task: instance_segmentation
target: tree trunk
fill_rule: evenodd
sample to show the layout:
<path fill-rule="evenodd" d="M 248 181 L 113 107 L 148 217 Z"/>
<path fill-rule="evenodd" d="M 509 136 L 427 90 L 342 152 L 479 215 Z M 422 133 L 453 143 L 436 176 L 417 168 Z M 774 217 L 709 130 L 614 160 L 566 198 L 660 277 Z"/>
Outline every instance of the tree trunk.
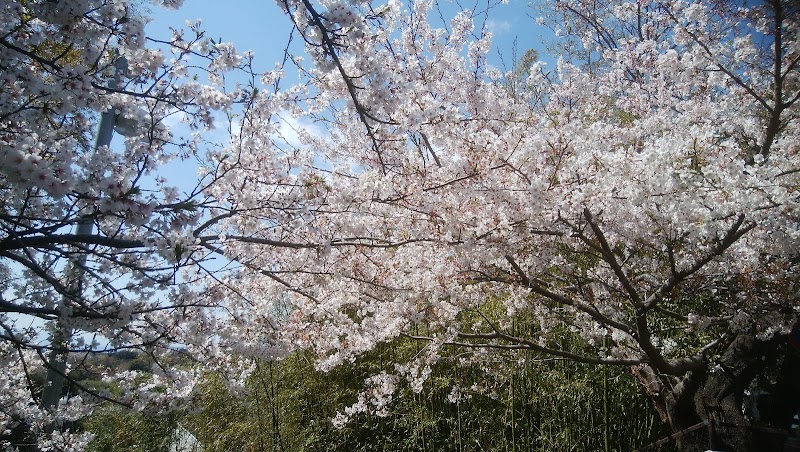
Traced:
<path fill-rule="evenodd" d="M 760 442 L 756 450 L 751 446 L 753 433 L 749 421 L 743 414 L 742 404 L 744 391 L 759 372 L 765 369 L 765 358 L 776 354 L 781 338 L 770 341 L 762 341 L 745 334 L 738 334 L 716 361 L 716 366 L 699 371 L 695 370 L 680 376 L 660 374 L 649 365 L 636 366 L 631 369 L 632 373 L 642 386 L 660 417 L 676 435 L 675 440 L 681 451 L 692 452 L 709 450 L 735 452 L 779 452 L 783 449 L 779 445 L 770 445 Z M 687 429 L 705 421 L 709 422 L 702 430 L 686 433 Z"/>

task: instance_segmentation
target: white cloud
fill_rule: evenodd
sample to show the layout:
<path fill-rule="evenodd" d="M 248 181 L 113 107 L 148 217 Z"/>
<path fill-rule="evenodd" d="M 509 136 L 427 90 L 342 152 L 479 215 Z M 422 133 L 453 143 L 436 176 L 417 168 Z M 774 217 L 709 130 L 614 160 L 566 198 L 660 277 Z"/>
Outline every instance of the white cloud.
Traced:
<path fill-rule="evenodd" d="M 511 31 L 512 26 L 509 21 L 502 20 L 488 19 L 486 22 L 486 28 L 495 36 L 506 33 Z"/>
<path fill-rule="evenodd" d="M 305 117 L 295 117 L 288 113 L 283 112 L 276 115 L 279 120 L 279 126 L 276 132 L 276 137 L 280 140 L 284 141 L 289 147 L 302 147 L 299 135 L 300 131 L 304 131 L 312 136 L 323 137 L 328 133 L 321 127 Z"/>

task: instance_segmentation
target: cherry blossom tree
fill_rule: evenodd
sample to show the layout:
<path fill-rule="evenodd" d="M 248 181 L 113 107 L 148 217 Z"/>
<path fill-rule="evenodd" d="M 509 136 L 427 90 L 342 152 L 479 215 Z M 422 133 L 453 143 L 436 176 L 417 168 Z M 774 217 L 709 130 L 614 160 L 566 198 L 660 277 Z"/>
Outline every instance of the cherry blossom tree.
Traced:
<path fill-rule="evenodd" d="M 247 358 L 278 358 L 294 347 L 316 351 L 320 370 L 346 363 L 383 342 L 405 335 L 427 344 L 421 354 L 367 379 L 363 394 L 335 420 L 338 424 L 357 412 L 390 415 L 394 390 L 403 383 L 420 389 L 444 347 L 462 347 L 478 363 L 497 352 L 556 356 L 590 364 L 627 366 L 670 428 L 679 431 L 714 414 L 742 424 L 741 396 L 767 357 L 797 320 L 798 204 L 798 13 L 793 3 L 776 0 L 748 7 L 721 2 L 556 2 L 553 12 L 574 46 L 553 68 L 534 61 L 523 88 L 508 89 L 508 76 L 486 63 L 492 40 L 485 26 L 492 4 L 464 10 L 437 28 L 433 1 L 396 2 L 278 0 L 305 42 L 308 64 L 295 57 L 305 79 L 278 91 L 282 70 L 256 75 L 232 46 L 205 38 L 198 24 L 163 41 L 147 40 L 142 23 L 125 0 L 6 1 L 0 2 L 3 9 L 0 107 L 2 316 L 2 425 L 5 431 L 21 425 L 38 435 L 40 447 L 79 448 L 90 439 L 57 429 L 87 412 L 88 397 L 71 397 L 49 407 L 31 377 L 39 367 L 66 378 L 93 353 L 132 347 L 152 355 L 153 376 L 132 372 L 107 375 L 122 391 L 115 401 L 140 408 L 177 405 L 204 369 L 166 360 L 179 353 L 236 379 L 247 373 Z M 204 144 L 201 134 L 184 141 L 169 132 L 170 118 L 184 120 L 198 131 L 213 126 L 216 110 L 228 118 L 232 141 L 224 149 Z M 200 172 L 194 187 L 182 193 L 158 171 L 176 156 L 197 159 Z M 99 116 L 112 114 L 125 143 L 93 146 L 91 136 Z M 536 320 L 524 334 L 510 327 L 520 314 Z M 110 395 L 72 381 L 83 395 L 111 399 Z M 230 69 L 244 76 L 241 85 L 227 81 Z M 744 438 L 732 437 L 730 447 L 744 448 Z"/>
<path fill-rule="evenodd" d="M 128 0 L 1 1 L 0 64 L 0 279 L 0 358 L 4 372 L 0 373 L 0 430 L 4 439 L 15 433 L 37 439 L 40 449 L 81 449 L 91 436 L 71 434 L 65 427 L 91 410 L 91 402 L 105 399 L 140 408 L 167 406 L 190 389 L 196 370 L 166 365 L 163 357 L 186 351 L 188 343 L 209 341 L 203 330 L 207 311 L 221 300 L 215 293 L 200 291 L 195 279 L 215 274 L 208 255 L 215 253 L 199 244 L 211 199 L 202 192 L 215 181 L 210 177 L 189 179 L 189 189 L 165 178 L 162 168 L 168 161 L 193 158 L 203 165 L 207 162 L 201 131 L 214 127 L 214 120 L 248 107 L 258 77 L 251 70 L 251 55 L 240 55 L 232 45 L 206 38 L 198 22 L 162 41 L 144 36 L 146 20 Z M 89 370 L 119 386 L 114 396 L 71 379 L 79 395 L 62 399 L 63 380 L 92 362 L 91 354 L 134 348 L 150 355 L 154 365 L 151 379 L 136 371 L 118 374 L 95 368 Z M 189 138 L 171 133 L 170 124 L 199 132 Z M 235 70 L 240 83 L 226 82 L 226 74 Z M 105 128 L 93 139 L 101 115 Z M 175 7 L 181 2 L 165 1 L 162 6 Z M 113 124 L 119 138 L 110 142 Z M 44 388 L 37 375 L 46 371 Z M 190 175 L 197 165 L 186 163 Z"/>
<path fill-rule="evenodd" d="M 226 257 L 243 265 L 233 277 L 211 286 L 227 293 L 226 306 L 237 318 L 218 331 L 220 341 L 260 355 L 282 342 L 317 351 L 321 370 L 345 363 L 380 343 L 403 335 L 428 344 L 414 362 L 398 363 L 366 381 L 364 394 L 335 421 L 361 411 L 387 416 L 397 384 L 420 387 L 444 347 L 460 347 L 480 358 L 488 353 L 526 351 L 529 357 L 551 355 L 590 364 L 627 366 L 665 422 L 677 432 L 716 415 L 731 423 L 746 424 L 741 407 L 742 394 L 798 319 L 798 126 L 798 12 L 794 3 L 775 0 L 752 6 L 723 2 L 587 2 L 572 0 L 556 2 L 554 12 L 580 50 L 550 67 L 539 61 L 531 66 L 526 88 L 511 95 L 503 74 L 486 63 L 491 41 L 481 8 L 461 12 L 439 29 L 431 25 L 432 1 L 373 5 L 365 2 L 280 0 L 304 39 L 314 66 L 305 68 L 306 81 L 276 97 L 258 99 L 231 147 L 210 174 L 220 181 L 208 193 L 240 214 L 222 218 L 208 229 L 221 239 Z M 301 144 L 289 146 L 274 143 L 274 111 L 288 111 L 317 125 L 298 131 Z M 512 334 L 511 321 L 521 313 L 537 319 L 530 332 Z M 498 319 L 485 314 L 484 307 L 500 300 L 508 314 Z M 747 439 L 731 434 L 726 447 L 745 450 Z M 582 345 L 562 348 L 564 333 L 582 338 Z M 482 316 L 484 321 L 464 326 L 463 316 Z M 704 446 L 683 441 L 686 450 Z"/>

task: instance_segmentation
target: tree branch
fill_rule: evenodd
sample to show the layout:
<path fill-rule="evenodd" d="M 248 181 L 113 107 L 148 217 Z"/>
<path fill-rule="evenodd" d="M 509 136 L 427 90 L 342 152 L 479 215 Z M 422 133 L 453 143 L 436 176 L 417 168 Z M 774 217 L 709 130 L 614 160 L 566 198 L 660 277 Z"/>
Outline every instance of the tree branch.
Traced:
<path fill-rule="evenodd" d="M 7 251 L 28 248 L 34 248 L 45 247 L 49 245 L 97 245 L 121 249 L 145 248 L 145 243 L 139 240 L 122 239 L 92 234 L 52 234 L 50 235 L 20 236 L 14 237 L 8 237 L 0 242 L 0 251 Z"/>
<path fill-rule="evenodd" d="M 485 341 L 498 340 L 503 340 L 511 343 L 509 344 L 487 343 L 479 343 L 455 341 L 447 341 L 441 345 L 457 347 L 479 349 L 520 350 L 532 351 L 554 356 L 565 358 L 573 361 L 587 364 L 612 365 L 623 365 L 627 366 L 641 364 L 646 361 L 638 359 L 623 359 L 603 358 L 587 356 L 548 347 L 533 342 L 529 340 L 497 332 L 484 334 L 478 333 L 464 333 L 458 332 L 457 337 L 461 339 L 472 339 Z M 402 336 L 412 339 L 432 342 L 436 340 L 434 337 L 413 335 L 403 333 Z"/>

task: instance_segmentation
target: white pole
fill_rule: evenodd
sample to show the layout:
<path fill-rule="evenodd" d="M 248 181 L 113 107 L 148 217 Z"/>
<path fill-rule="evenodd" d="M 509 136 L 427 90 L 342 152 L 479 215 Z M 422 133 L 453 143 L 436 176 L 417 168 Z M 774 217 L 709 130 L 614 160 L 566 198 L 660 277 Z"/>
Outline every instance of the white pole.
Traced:
<path fill-rule="evenodd" d="M 47 359 L 47 367 L 46 384 L 43 390 L 40 405 L 47 410 L 57 406 L 62 394 L 67 365 L 68 347 L 71 331 L 56 320 L 55 330 L 51 339 L 51 349 Z M 102 114 L 95 139 L 94 151 L 103 146 L 110 146 L 112 139 L 117 115 L 112 109 Z M 86 255 L 82 255 L 76 264 L 70 265 L 66 273 L 68 278 L 73 277 L 75 282 L 68 289 L 79 297 L 81 293 L 82 268 L 86 262 Z M 119 89 L 127 71 L 127 61 L 123 56 L 116 60 L 114 65 L 117 71 L 110 85 L 110 89 Z M 79 236 L 93 234 L 93 221 L 90 216 L 79 220 L 74 231 Z M 52 432 L 56 426 L 51 424 L 46 427 L 46 432 Z M 63 300 L 65 304 L 69 302 L 69 298 L 65 296 Z"/>

